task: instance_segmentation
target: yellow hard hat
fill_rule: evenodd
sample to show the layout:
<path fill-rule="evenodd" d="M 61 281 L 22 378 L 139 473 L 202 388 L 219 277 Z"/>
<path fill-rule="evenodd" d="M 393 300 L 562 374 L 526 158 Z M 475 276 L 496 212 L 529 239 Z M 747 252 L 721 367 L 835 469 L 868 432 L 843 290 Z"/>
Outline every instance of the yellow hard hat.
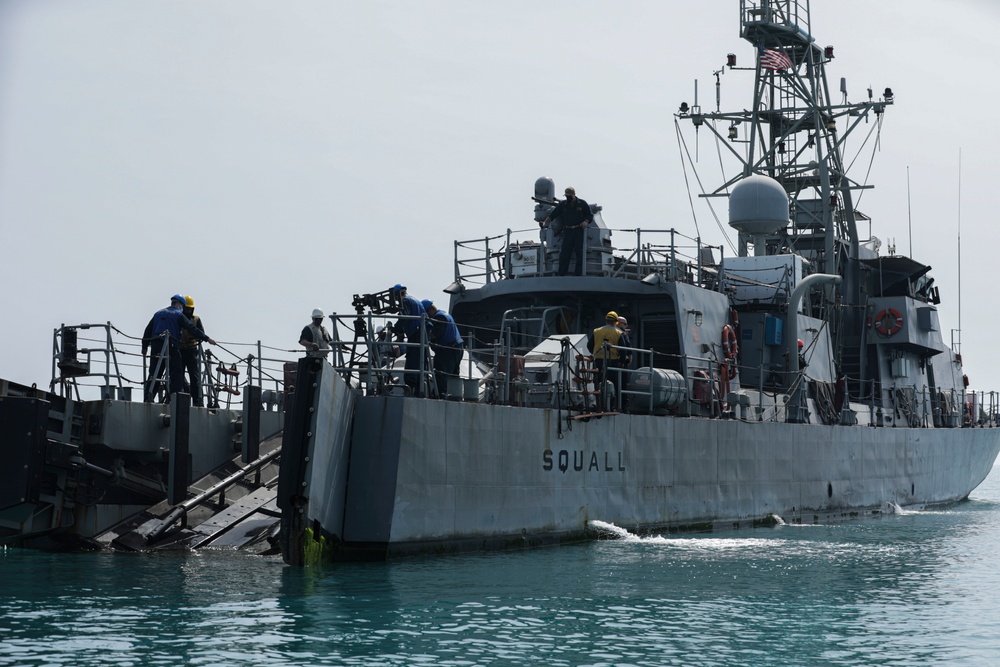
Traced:
<path fill-rule="evenodd" d="M 618 315 L 615 311 L 609 311 L 606 315 L 606 319 L 608 320 L 612 320 L 617 321 L 619 316 Z"/>
<path fill-rule="evenodd" d="M 186 307 L 190 308 L 194 308 L 195 307 L 195 303 L 193 298 L 192 297 L 188 295 L 189 296 L 185 296 L 185 303 Z"/>

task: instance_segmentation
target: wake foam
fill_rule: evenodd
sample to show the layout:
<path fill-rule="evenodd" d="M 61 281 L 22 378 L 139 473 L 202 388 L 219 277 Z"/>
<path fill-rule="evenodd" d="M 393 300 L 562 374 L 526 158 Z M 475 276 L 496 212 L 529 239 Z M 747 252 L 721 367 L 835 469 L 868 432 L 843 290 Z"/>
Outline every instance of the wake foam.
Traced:
<path fill-rule="evenodd" d="M 778 546 L 784 544 L 781 540 L 756 537 L 749 538 L 740 536 L 724 537 L 710 537 L 706 536 L 690 537 L 670 537 L 659 535 L 640 536 L 612 523 L 596 520 L 590 520 L 588 524 L 590 528 L 596 531 L 606 538 L 625 543 L 637 543 L 649 545 L 663 545 L 683 550 L 716 552 L 734 549 L 743 550 Z"/>

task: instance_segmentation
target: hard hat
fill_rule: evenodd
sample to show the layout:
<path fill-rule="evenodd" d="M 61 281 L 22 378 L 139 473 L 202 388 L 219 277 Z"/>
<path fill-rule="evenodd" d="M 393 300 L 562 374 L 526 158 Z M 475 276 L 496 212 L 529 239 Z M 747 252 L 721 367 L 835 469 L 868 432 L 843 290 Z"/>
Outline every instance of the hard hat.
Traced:
<path fill-rule="evenodd" d="M 804 343 L 802 339 L 798 339 L 797 342 L 798 347 L 800 348 L 804 347 Z"/>
<path fill-rule="evenodd" d="M 621 316 L 620 315 L 617 319 L 618 323 L 627 326 L 628 323 L 625 317 Z"/>
<path fill-rule="evenodd" d="M 421 301 L 421 304 L 425 310 L 426 310 L 433 306 L 434 305 L 432 301 L 428 299 L 426 299 Z"/>
<path fill-rule="evenodd" d="M 195 305 L 194 298 L 188 295 L 184 299 L 186 307 L 194 309 Z"/>
<path fill-rule="evenodd" d="M 324 312 L 320 309 L 317 308 L 312 311 L 312 318 L 316 319 L 320 319 L 324 318 Z"/>
<path fill-rule="evenodd" d="M 171 302 L 175 301 L 181 303 L 183 306 L 186 302 L 185 297 L 179 294 L 176 294 L 171 297 Z"/>
<path fill-rule="evenodd" d="M 391 289 L 392 292 L 395 293 L 406 291 L 406 287 L 403 285 L 396 283 Z"/>
<path fill-rule="evenodd" d="M 617 321 L 619 316 L 618 315 L 615 311 L 609 311 L 606 315 L 606 319 L 609 320 Z"/>

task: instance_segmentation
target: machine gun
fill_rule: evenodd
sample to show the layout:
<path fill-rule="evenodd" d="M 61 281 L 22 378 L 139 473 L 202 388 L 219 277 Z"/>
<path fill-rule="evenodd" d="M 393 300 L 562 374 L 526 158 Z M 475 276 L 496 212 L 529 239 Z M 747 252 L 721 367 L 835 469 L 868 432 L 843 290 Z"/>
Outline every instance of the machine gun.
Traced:
<path fill-rule="evenodd" d="M 397 313 L 400 308 L 400 300 L 397 293 L 393 293 L 392 289 L 374 293 L 360 295 L 354 294 L 352 304 L 359 316 L 363 315 L 365 308 L 369 309 L 371 314 L 379 315 Z"/>
<path fill-rule="evenodd" d="M 369 315 L 381 315 L 399 313 L 401 305 L 398 294 L 389 289 L 379 292 L 367 294 L 357 294 L 353 295 L 352 303 L 357 315 L 354 321 L 354 340 L 351 346 L 351 354 L 347 365 L 352 368 L 362 365 L 364 356 L 360 350 L 368 351 L 368 329 L 365 317 L 367 308 Z M 384 341 L 387 337 L 390 342 L 393 334 L 391 323 L 387 323 L 386 328 L 377 334 L 378 341 Z"/>

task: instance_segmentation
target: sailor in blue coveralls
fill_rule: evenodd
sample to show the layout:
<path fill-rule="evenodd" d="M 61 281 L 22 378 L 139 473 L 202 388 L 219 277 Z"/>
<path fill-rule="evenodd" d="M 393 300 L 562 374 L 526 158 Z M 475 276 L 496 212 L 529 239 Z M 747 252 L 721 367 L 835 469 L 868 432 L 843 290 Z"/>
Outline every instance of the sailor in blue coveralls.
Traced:
<path fill-rule="evenodd" d="M 404 381 L 414 396 L 422 396 L 420 376 L 420 365 L 421 321 L 417 319 L 405 319 L 401 317 L 393 328 L 398 340 L 402 341 L 405 334 L 407 342 L 412 344 L 405 347 L 405 366 Z M 413 297 L 407 295 L 406 287 L 400 284 L 395 284 L 391 289 L 391 293 L 400 300 L 400 316 L 426 316 L 426 312 L 422 304 Z"/>
<path fill-rule="evenodd" d="M 460 364 L 463 353 L 463 342 L 457 326 L 451 315 L 435 306 L 431 300 L 425 300 L 421 303 L 431 320 L 431 339 L 434 352 L 434 368 L 439 397 L 444 397 L 447 393 L 447 383 L 448 377 L 458 377 Z"/>
<path fill-rule="evenodd" d="M 155 393 L 155 388 L 164 369 L 162 364 L 158 364 L 158 357 L 167 352 L 169 363 L 169 395 L 183 391 L 184 378 L 180 346 L 182 328 L 197 340 L 216 345 L 215 340 L 208 336 L 184 315 L 185 298 L 176 293 L 171 299 L 171 305 L 156 312 L 147 326 L 143 336 L 143 356 L 148 346 L 150 350 L 149 376 L 145 389 L 145 402 L 151 402 Z M 170 346 L 166 351 L 163 346 Z"/>

